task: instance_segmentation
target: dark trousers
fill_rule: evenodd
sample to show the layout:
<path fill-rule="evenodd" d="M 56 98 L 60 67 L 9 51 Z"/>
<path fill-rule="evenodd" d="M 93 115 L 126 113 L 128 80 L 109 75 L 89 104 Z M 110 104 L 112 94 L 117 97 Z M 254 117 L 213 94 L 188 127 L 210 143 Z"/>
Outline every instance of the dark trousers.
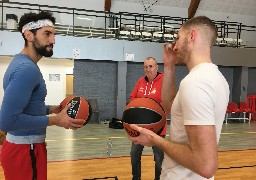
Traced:
<path fill-rule="evenodd" d="M 140 180 L 141 178 L 141 157 L 144 147 L 144 146 L 137 144 L 132 143 L 130 155 L 131 155 L 132 174 L 133 176 L 132 180 Z M 162 162 L 164 157 L 164 152 L 159 148 L 155 146 L 152 146 L 154 156 L 155 166 L 155 180 L 159 180 L 160 179 Z M 166 136 L 161 136 L 164 137 Z"/>

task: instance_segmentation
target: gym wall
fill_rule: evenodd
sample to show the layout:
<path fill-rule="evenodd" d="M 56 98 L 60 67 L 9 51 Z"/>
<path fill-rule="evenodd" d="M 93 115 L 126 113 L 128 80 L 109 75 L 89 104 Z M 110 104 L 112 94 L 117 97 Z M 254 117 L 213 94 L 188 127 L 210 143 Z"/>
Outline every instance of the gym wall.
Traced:
<path fill-rule="evenodd" d="M 117 83 L 117 70 L 118 62 L 114 61 L 105 61 L 83 60 L 74 60 L 74 95 L 82 95 L 88 99 L 97 99 L 98 103 L 99 113 L 99 119 L 110 119 L 113 117 L 118 118 L 122 118 L 117 116 L 121 112 L 117 112 L 117 100 L 118 102 L 117 88 L 118 84 Z M 126 103 L 128 103 L 130 94 L 136 83 L 139 78 L 144 75 L 143 66 L 143 62 L 127 62 L 127 71 L 126 80 L 124 80 L 126 88 Z M 230 98 L 232 99 L 233 75 L 233 67 L 228 67 L 220 66 L 219 68 L 227 80 L 229 84 L 231 92 Z M 188 69 L 184 66 L 176 66 L 176 70 L 175 74 L 176 78 L 176 86 L 178 90 L 180 82 L 188 73 Z M 159 71 L 163 72 L 163 64 L 159 62 Z"/>

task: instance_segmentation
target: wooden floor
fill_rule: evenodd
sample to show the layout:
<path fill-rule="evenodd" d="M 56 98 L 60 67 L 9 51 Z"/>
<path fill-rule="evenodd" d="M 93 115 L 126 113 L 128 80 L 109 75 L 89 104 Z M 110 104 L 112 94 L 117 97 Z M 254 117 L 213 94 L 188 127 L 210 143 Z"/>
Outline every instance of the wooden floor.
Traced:
<path fill-rule="evenodd" d="M 76 160 L 70 161 L 48 162 L 48 180 L 77 180 L 97 178 L 108 177 L 118 177 L 119 180 L 131 180 L 131 174 L 130 157 L 113 157 L 109 158 L 100 158 L 94 159 Z M 238 180 L 242 179 L 247 180 L 256 180 L 256 150 L 242 150 L 240 151 L 223 151 L 219 152 L 219 169 L 215 175 L 215 180 Z M 153 157 L 152 155 L 142 156 L 142 180 L 153 180 L 154 174 L 154 170 Z M 0 172 L 0 179 L 4 179 L 2 170 Z"/>
<path fill-rule="evenodd" d="M 131 180 L 131 174 L 130 157 L 118 157 L 116 158 L 96 159 L 88 160 L 84 160 L 64 162 L 55 162 L 49 163 L 49 175 L 49 179 L 56 180 L 66 179 L 79 180 L 85 178 L 105 177 L 107 176 L 111 177 L 116 176 L 121 180 Z M 215 179 L 224 180 L 247 179 L 256 179 L 256 150 L 244 150 L 240 151 L 229 151 L 219 152 L 220 163 L 219 164 L 219 169 L 215 175 Z M 142 161 L 142 180 L 154 180 L 154 165 L 153 156 L 143 156 Z M 56 173 L 58 168 L 60 173 Z"/>
<path fill-rule="evenodd" d="M 131 168 L 129 155 L 131 142 L 127 138 L 123 129 L 110 129 L 106 124 L 88 124 L 87 126 L 77 131 L 66 130 L 56 127 L 50 127 L 47 131 L 48 166 L 48 180 L 58 180 L 62 179 L 69 180 L 78 180 L 94 178 L 111 177 L 117 176 L 119 180 L 131 180 Z M 252 122 L 251 124 L 245 123 L 235 123 L 223 124 L 222 132 L 219 145 L 219 169 L 215 175 L 215 179 L 220 180 L 237 180 L 241 179 L 245 180 L 256 179 L 256 123 Z M 154 163 L 151 148 L 146 147 L 144 150 L 142 160 L 142 180 L 154 180 Z M 110 137 L 113 142 L 113 157 L 107 157 L 106 152 L 106 143 Z M 0 167 L 0 179 L 4 179 L 3 172 Z"/>

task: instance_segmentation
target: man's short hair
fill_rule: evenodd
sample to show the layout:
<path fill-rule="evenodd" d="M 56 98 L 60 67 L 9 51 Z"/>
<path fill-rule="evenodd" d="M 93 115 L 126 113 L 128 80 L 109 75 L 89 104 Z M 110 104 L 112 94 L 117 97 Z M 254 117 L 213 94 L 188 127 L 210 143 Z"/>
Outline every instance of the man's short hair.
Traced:
<path fill-rule="evenodd" d="M 147 57 L 145 61 L 148 60 L 152 59 L 153 61 L 154 59 L 156 66 L 157 64 L 157 60 L 153 57 Z"/>
<path fill-rule="evenodd" d="M 205 35 L 209 36 L 208 37 L 208 40 L 212 47 L 212 44 L 213 46 L 215 42 L 217 37 L 217 29 L 216 25 L 212 22 L 212 20 L 205 16 L 199 16 L 192 18 L 185 22 L 181 27 L 186 30 L 190 30 L 190 28 L 195 27 L 206 27 L 210 30 L 209 31 L 205 31 Z M 211 34 L 208 34 L 209 33 Z"/>

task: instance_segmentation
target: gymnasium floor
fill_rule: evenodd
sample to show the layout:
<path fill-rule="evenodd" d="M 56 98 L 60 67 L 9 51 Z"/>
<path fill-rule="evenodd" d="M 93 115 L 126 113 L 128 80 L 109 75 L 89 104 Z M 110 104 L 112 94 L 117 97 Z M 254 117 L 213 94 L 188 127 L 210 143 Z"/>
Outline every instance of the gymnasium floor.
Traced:
<path fill-rule="evenodd" d="M 101 179 L 105 177 L 118 177 L 119 180 L 131 180 L 131 168 L 129 155 L 131 142 L 128 139 L 124 130 L 122 129 L 112 129 L 108 128 L 108 124 L 87 124 L 86 126 L 78 130 L 74 131 L 56 127 L 49 127 L 47 131 L 48 167 L 48 180 L 60 180 L 64 179 L 73 180 L 95 179 L 93 178 Z M 255 162 L 256 156 L 256 122 L 246 123 L 230 122 L 227 124 L 223 124 L 223 127 L 219 145 L 219 168 L 215 175 L 215 180 L 238 180 L 245 179 L 251 180 L 256 179 L 256 166 Z M 154 176 L 154 163 L 151 148 L 145 147 L 143 156 L 142 157 L 142 180 L 152 180 Z M 112 154 L 113 152 L 112 158 L 107 158 L 107 142 L 110 137 L 113 143 Z M 4 179 L 3 171 L 0 167 L 0 179 Z M 111 180 L 116 178 L 107 178 Z"/>
<path fill-rule="evenodd" d="M 108 124 L 88 124 L 82 128 L 75 131 L 71 130 L 67 130 L 62 128 L 56 127 L 49 127 L 47 131 L 47 141 L 48 157 L 48 161 L 52 161 L 73 160 L 83 159 L 100 158 L 107 157 L 107 143 L 109 138 L 113 139 L 112 140 L 112 156 L 129 156 L 130 150 L 131 141 L 127 138 L 126 133 L 123 129 L 114 129 L 108 128 Z M 241 122 L 231 122 L 231 121 L 227 124 L 223 124 L 222 133 L 220 138 L 219 147 L 219 151 L 228 150 L 256 149 L 256 122 L 251 122 L 250 124 Z M 148 147 L 144 147 L 144 155 L 152 155 L 152 149 Z"/>

